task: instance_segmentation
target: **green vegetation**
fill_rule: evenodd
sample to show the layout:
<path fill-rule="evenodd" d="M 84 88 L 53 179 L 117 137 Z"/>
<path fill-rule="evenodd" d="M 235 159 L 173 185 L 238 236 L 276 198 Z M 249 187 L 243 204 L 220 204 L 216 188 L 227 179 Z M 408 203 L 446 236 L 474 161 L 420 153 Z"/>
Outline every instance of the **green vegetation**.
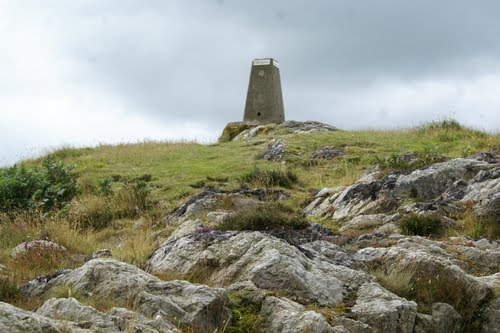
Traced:
<path fill-rule="evenodd" d="M 33 167 L 28 167 L 24 165 L 12 167 L 4 170 L 0 170 L 0 211 L 9 211 L 23 209 L 32 209 L 39 208 L 44 210 L 48 210 L 52 208 L 59 208 L 72 199 L 76 194 L 76 184 L 74 176 L 70 172 L 72 168 L 61 161 L 57 161 L 51 158 L 47 158 L 42 163 L 43 168 Z"/>
<path fill-rule="evenodd" d="M 231 324 L 226 327 L 224 332 L 229 333 L 250 333 L 259 332 L 262 324 L 262 318 L 259 314 L 260 310 L 260 304 L 253 304 L 238 293 L 230 293 L 229 296 L 230 303 L 229 304 L 231 311 Z"/>
<path fill-rule="evenodd" d="M 11 302 L 17 298 L 20 292 L 15 281 L 11 278 L 7 276 L 1 276 L 0 274 L 0 302 Z"/>
<path fill-rule="evenodd" d="M 240 213 L 232 214 L 225 218 L 217 227 L 220 230 L 274 230 L 287 229 L 292 230 L 305 228 L 307 225 L 307 221 L 303 216 L 292 209 L 278 202 L 270 202 L 244 211 Z"/>
<path fill-rule="evenodd" d="M 290 188 L 298 182 L 298 178 L 296 174 L 290 170 L 262 170 L 256 167 L 252 171 L 245 173 L 242 177 L 242 181 L 255 185 L 259 187 L 267 187 L 280 186 L 286 188 Z"/>
<path fill-rule="evenodd" d="M 439 216 L 433 215 L 419 215 L 413 214 L 405 217 L 400 221 L 399 220 L 399 225 L 402 232 L 407 235 L 432 236 L 431 235 L 436 236 L 442 234 L 443 230 L 442 224 Z"/>
<path fill-rule="evenodd" d="M 422 125 L 414 129 L 381 131 L 374 130 L 319 132 L 289 135 L 284 132 L 262 133 L 252 140 L 228 141 L 235 133 L 215 144 L 207 145 L 190 142 L 160 142 L 148 141 L 135 144 L 103 145 L 93 148 L 78 148 L 64 147 L 40 159 L 25 161 L 13 167 L 0 169 L 0 262 L 8 268 L 10 286 L 18 286 L 32 278 L 59 268 L 70 268 L 82 265 L 81 257 L 103 248 L 111 250 L 115 258 L 141 266 L 156 246 L 167 238 L 172 229 L 159 222 L 169 211 L 185 202 L 186 198 L 211 186 L 230 191 L 246 185 L 257 187 L 285 188 L 292 196 L 282 204 L 268 204 L 256 209 L 230 216 L 219 227 L 224 230 L 296 229 L 304 226 L 304 218 L 297 213 L 310 198 L 310 192 L 319 188 L 353 184 L 369 168 L 378 163 L 386 170 L 406 170 L 435 162 L 442 158 L 457 158 L 500 145 L 500 135 L 486 133 L 466 128 L 454 121 L 446 120 Z M 67 247 L 67 254 L 47 252 L 39 257 L 11 258 L 10 251 L 19 243 L 36 239 L 47 239 Z M 448 231 L 461 235 L 498 237 L 498 224 L 471 216 L 459 217 L 457 225 Z M 256 159 L 267 149 L 270 138 L 284 140 L 288 152 L 281 163 Z M 334 160 L 308 163 L 312 153 L 321 146 L 340 146 L 347 154 Z M 431 222 L 409 222 L 408 233 L 427 235 L 437 233 Z M 18 298 L 8 284 L 1 281 L 5 296 L 16 298 L 15 304 L 31 308 L 34 304 Z M 397 157 L 408 152 L 418 152 L 417 164 L 408 165 Z M 320 224 L 330 223 L 331 229 L 339 229 L 331 220 L 324 221 L 317 219 Z M 231 208 L 232 203 L 227 201 L 219 208 Z M 204 276 L 202 271 L 194 275 Z"/>
<path fill-rule="evenodd" d="M 415 265 L 404 270 L 395 270 L 388 272 L 381 270 L 375 270 L 370 273 L 377 278 L 378 282 L 387 289 L 397 295 L 417 302 L 419 307 L 419 312 L 425 313 L 429 313 L 433 303 L 440 302 L 447 303 L 453 306 L 458 312 L 462 312 L 466 309 L 468 301 L 463 291 L 464 286 L 457 282 L 453 275 L 453 272 L 447 272 L 443 274 L 436 274 L 430 266 L 427 270 L 419 269 Z"/>
<path fill-rule="evenodd" d="M 394 170 L 409 171 L 414 170 L 427 165 L 444 161 L 446 159 L 441 155 L 440 155 L 436 147 L 425 147 L 423 151 L 413 153 L 414 158 L 408 158 L 408 154 L 398 154 L 394 153 L 383 159 L 378 159 L 378 163 L 382 169 L 389 170 Z"/>

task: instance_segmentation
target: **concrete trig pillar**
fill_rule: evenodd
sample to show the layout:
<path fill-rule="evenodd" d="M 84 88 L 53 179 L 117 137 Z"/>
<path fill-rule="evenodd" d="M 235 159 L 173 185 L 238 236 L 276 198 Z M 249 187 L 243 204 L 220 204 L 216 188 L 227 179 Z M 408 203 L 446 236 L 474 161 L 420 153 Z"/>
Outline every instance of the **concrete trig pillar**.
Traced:
<path fill-rule="evenodd" d="M 283 102 L 280 78 L 279 65 L 277 61 L 271 58 L 257 59 L 253 60 L 252 65 L 243 121 L 247 122 L 270 123 L 281 123 L 285 121 Z"/>

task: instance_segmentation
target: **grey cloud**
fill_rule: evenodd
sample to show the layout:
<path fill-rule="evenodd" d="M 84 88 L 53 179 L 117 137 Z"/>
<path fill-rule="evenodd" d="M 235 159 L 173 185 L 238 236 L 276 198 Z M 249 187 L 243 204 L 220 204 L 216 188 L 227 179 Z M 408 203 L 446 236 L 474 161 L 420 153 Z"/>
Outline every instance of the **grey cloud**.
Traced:
<path fill-rule="evenodd" d="M 439 0 L 326 0 L 304 1 L 294 0 L 256 1 L 229 0 L 115 1 L 89 0 L 32 2 L 14 2 L 19 16 L 35 18 L 50 34 L 55 52 L 74 66 L 68 84 L 98 87 L 100 93 L 120 100 L 126 107 L 126 112 L 170 125 L 190 121 L 204 124 L 211 129 L 221 129 L 227 121 L 241 120 L 251 60 L 258 57 L 276 57 L 280 62 L 286 114 L 289 119 L 314 119 L 349 128 L 395 125 L 402 126 L 443 115 L 455 115 L 460 119 L 492 129 L 500 128 L 499 103 L 494 101 L 492 90 L 500 81 L 500 45 L 498 41 L 500 2 L 492 0 Z M 418 96 L 407 91 L 421 91 L 429 96 Z M 436 89 L 426 89 L 426 82 L 436 84 Z M 8 82 L 0 80 L 0 86 L 13 86 Z M 473 106 L 476 113 L 467 112 Z"/>

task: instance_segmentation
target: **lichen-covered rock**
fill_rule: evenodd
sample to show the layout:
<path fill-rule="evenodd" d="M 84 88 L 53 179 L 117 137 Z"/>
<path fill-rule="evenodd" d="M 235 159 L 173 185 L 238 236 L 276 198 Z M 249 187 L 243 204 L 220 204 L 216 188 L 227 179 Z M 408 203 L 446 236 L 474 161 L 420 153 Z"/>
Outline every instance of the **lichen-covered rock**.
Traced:
<path fill-rule="evenodd" d="M 357 259 L 368 265 L 374 264 L 396 280 L 400 276 L 404 276 L 420 290 L 428 290 L 426 297 L 432 297 L 438 302 L 446 302 L 454 306 L 463 318 L 464 328 L 470 330 L 477 330 L 476 324 L 473 319 L 481 313 L 483 305 L 493 299 L 494 287 L 486 281 L 486 277 L 476 277 L 466 273 L 459 267 L 460 259 L 453 254 L 453 247 L 449 248 L 452 253 L 447 252 L 447 245 L 442 242 L 433 241 L 418 237 L 408 237 L 400 240 L 397 244 L 387 248 L 364 248 L 357 252 Z"/>
<path fill-rule="evenodd" d="M 345 151 L 342 149 L 338 147 L 332 146 L 322 146 L 315 150 L 312 154 L 310 160 L 314 161 L 315 160 L 324 160 L 328 161 L 331 160 L 336 157 L 343 156 L 345 155 Z"/>
<path fill-rule="evenodd" d="M 103 313 L 89 306 L 85 306 L 81 304 L 74 298 L 53 298 L 46 301 L 41 307 L 37 309 L 36 313 L 49 318 L 69 321 L 77 323 L 81 327 L 85 327 L 93 331 L 120 332 L 153 332 L 164 333 L 162 332 L 180 333 L 180 330 L 163 318 L 160 311 L 154 318 L 149 319 L 135 312 L 122 308 L 112 308 L 107 313 Z"/>
<path fill-rule="evenodd" d="M 43 333 L 47 332 L 54 333 L 90 333 L 96 331 L 79 327 L 77 324 L 69 321 L 60 320 L 56 320 L 28 311 L 20 309 L 7 303 L 0 302 L 0 332 L 11 333 L 15 333 L 38 332 Z"/>
<path fill-rule="evenodd" d="M 29 296 L 50 296 L 54 289 L 63 286 L 70 286 L 75 292 L 88 297 L 97 297 L 110 300 L 114 305 L 121 306 L 131 303 L 139 313 L 150 318 L 156 316 L 159 312 L 168 321 L 178 323 L 182 326 L 186 326 L 196 332 L 212 332 L 221 327 L 229 320 L 230 312 L 227 306 L 228 300 L 225 290 L 194 284 L 184 281 L 163 281 L 134 266 L 111 259 L 96 259 L 88 262 L 81 267 L 73 270 L 67 270 L 49 278 L 44 277 L 35 279 L 22 287 L 22 292 Z"/>
<path fill-rule="evenodd" d="M 385 214 L 373 214 L 371 215 L 359 215 L 355 217 L 349 221 L 343 224 L 339 231 L 343 232 L 347 230 L 356 230 L 373 229 L 384 225 L 390 222 L 396 221 L 401 216 L 398 214 L 389 215 Z"/>
<path fill-rule="evenodd" d="M 283 160 L 284 157 L 287 152 L 287 150 L 285 146 L 285 143 L 281 140 L 273 140 L 269 145 L 267 149 L 262 155 L 257 158 L 269 161 L 279 161 Z"/>
<path fill-rule="evenodd" d="M 277 333 L 293 332 L 302 333 L 331 333 L 335 332 L 322 315 L 312 311 L 308 311 L 301 305 L 288 299 L 270 296 L 266 298 L 262 305 L 260 314 L 265 318 L 262 327 L 262 332 Z"/>
<path fill-rule="evenodd" d="M 367 215 L 382 214 L 392 215 L 398 212 L 419 214 L 431 212 L 446 215 L 454 215 L 463 211 L 463 206 L 471 203 L 475 204 L 475 211 L 477 215 L 490 217 L 494 219 L 500 219 L 500 167 L 478 159 L 467 159 L 460 158 L 434 164 L 418 169 L 406 174 L 398 173 L 392 173 L 382 179 L 375 177 L 364 177 L 352 185 L 331 190 L 321 191 L 304 210 L 305 215 L 313 217 L 330 217 L 340 222 L 356 219 L 364 219 L 359 215 Z M 415 198 L 423 201 L 407 204 L 408 198 Z M 345 230 L 354 226 L 350 224 Z M 389 231 L 395 229 L 391 227 Z"/>
<path fill-rule="evenodd" d="M 395 183 L 395 187 L 393 191 L 400 196 L 404 195 L 417 197 L 423 199 L 433 199 L 444 192 L 457 180 L 468 180 L 475 176 L 481 170 L 489 167 L 488 163 L 476 160 L 459 158 L 445 162 L 433 164 L 427 167 L 416 170 L 407 175 L 402 175 L 398 177 Z"/>
<path fill-rule="evenodd" d="M 185 203 L 168 214 L 164 219 L 169 222 L 174 224 L 179 223 L 187 219 L 191 219 L 197 216 L 201 213 L 208 213 L 212 212 L 222 205 L 226 209 L 233 211 L 239 211 L 255 207 L 265 201 L 275 201 L 282 200 L 289 197 L 288 193 L 281 190 L 263 189 L 239 189 L 228 191 L 217 189 L 208 189 L 192 197 Z"/>
<path fill-rule="evenodd" d="M 338 325 L 333 328 L 340 326 L 342 327 L 347 331 L 345 332 L 356 333 L 371 333 L 372 331 L 371 327 L 368 324 L 339 315 L 335 315 L 333 318 L 334 323 Z"/>
<path fill-rule="evenodd" d="M 53 253 L 59 253 L 67 251 L 65 247 L 56 243 L 46 240 L 32 240 L 34 241 L 24 242 L 16 246 L 11 252 L 11 257 L 15 258 L 21 255 L 27 254 L 31 252 L 44 253 L 50 252 Z"/>
<path fill-rule="evenodd" d="M 375 282 L 370 282 L 363 285 L 359 288 L 356 303 L 352 309 L 353 314 L 359 320 L 370 325 L 372 332 L 390 333 L 403 332 L 413 333 L 417 308 L 417 303 L 407 300 L 387 291 Z"/>
<path fill-rule="evenodd" d="M 258 123 L 247 122 L 233 123 L 229 123 L 224 130 L 222 137 L 229 140 L 241 140 L 246 139 L 260 135 L 291 134 L 296 134 L 316 132 L 332 131 L 339 130 L 333 126 L 323 123 L 315 121 L 306 121 L 302 122 L 298 121 L 286 121 L 280 124 L 267 124 L 263 125 Z"/>
<path fill-rule="evenodd" d="M 150 271 L 157 273 L 176 273 L 199 276 L 209 285 L 226 286 L 237 282 L 251 281 L 259 288 L 269 290 L 285 290 L 289 296 L 300 300 L 311 301 L 326 305 L 332 305 L 340 303 L 350 288 L 354 288 L 370 278 L 367 274 L 352 269 L 315 258 L 314 253 L 290 244 L 278 238 L 259 232 L 222 233 L 212 232 L 204 235 L 200 234 L 187 236 L 165 244 L 153 254 L 148 263 Z"/>

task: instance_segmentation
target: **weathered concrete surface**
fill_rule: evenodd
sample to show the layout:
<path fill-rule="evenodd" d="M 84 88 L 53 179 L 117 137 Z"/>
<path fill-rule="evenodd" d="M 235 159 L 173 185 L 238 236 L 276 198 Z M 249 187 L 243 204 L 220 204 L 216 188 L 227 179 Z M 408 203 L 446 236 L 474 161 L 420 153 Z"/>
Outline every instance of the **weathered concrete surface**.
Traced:
<path fill-rule="evenodd" d="M 255 59 L 252 64 L 244 115 L 244 121 L 263 123 L 281 123 L 285 121 L 280 75 L 279 66 L 276 60 L 270 58 L 266 59 Z"/>

